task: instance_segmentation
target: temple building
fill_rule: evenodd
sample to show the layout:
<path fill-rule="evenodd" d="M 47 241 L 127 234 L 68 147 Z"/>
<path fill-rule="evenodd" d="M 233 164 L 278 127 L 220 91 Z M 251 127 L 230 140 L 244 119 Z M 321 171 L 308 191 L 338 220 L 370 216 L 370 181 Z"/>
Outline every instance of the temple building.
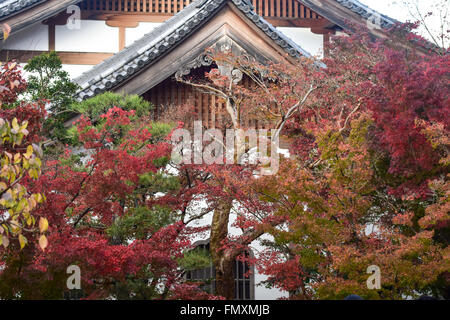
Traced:
<path fill-rule="evenodd" d="M 32 57 L 48 51 L 56 51 L 61 59 L 64 68 L 81 88 L 77 95 L 78 100 L 87 99 L 107 91 L 141 95 L 158 109 L 170 105 L 180 105 L 188 100 L 194 103 L 199 117 L 207 127 L 214 127 L 221 117 L 222 102 L 210 95 L 194 92 L 192 88 L 175 80 L 176 75 L 184 75 L 209 70 L 214 62 L 205 57 L 205 50 L 210 47 L 225 48 L 251 55 L 259 61 L 271 61 L 294 63 L 299 56 L 324 56 L 324 44 L 330 40 L 330 36 L 347 29 L 368 26 L 374 36 L 384 36 L 380 30 L 391 27 L 396 21 L 369 8 L 355 0 L 115 0 L 0 0 L 0 25 L 7 24 L 12 28 L 8 38 L 0 44 L 0 61 L 16 59 L 19 63 L 25 63 Z M 240 271 L 246 269 L 245 265 L 236 263 L 236 294 L 238 299 L 273 299 L 287 296 L 286 292 L 255 286 L 265 278 L 257 273 L 247 280 Z M 204 279 L 215 273 L 210 268 L 189 273 L 190 279 Z M 207 241 L 201 240 L 200 246 L 207 247 Z"/>

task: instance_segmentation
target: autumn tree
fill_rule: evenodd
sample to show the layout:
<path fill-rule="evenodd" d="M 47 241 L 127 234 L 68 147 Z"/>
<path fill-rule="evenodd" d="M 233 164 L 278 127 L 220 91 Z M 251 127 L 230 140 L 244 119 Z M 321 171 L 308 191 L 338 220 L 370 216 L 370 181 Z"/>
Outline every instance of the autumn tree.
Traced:
<path fill-rule="evenodd" d="M 283 164 L 278 175 L 260 178 L 256 189 L 266 201 L 276 206 L 277 215 L 288 217 L 283 228 L 271 228 L 275 240 L 258 263 L 260 271 L 270 276 L 267 284 L 290 292 L 292 298 L 309 299 L 313 298 L 340 299 L 355 293 L 370 299 L 403 299 L 423 294 L 433 294 L 440 297 L 448 297 L 449 250 L 448 169 L 449 56 L 415 49 L 409 41 L 415 35 L 404 37 L 403 28 L 391 30 L 391 39 L 373 41 L 365 32 L 335 39 L 329 55 L 323 62 L 328 66 L 321 71 L 325 81 L 294 120 L 288 123 L 287 132 L 294 140 L 291 146 L 291 153 L 296 156 Z M 381 288 L 371 291 L 366 284 L 367 268 L 373 264 L 381 269 Z"/>
<path fill-rule="evenodd" d="M 236 134 L 232 158 L 235 165 L 201 165 L 185 166 L 179 169 L 182 174 L 192 171 L 197 172 L 188 177 L 192 184 L 207 185 L 203 192 L 213 216 L 210 228 L 210 250 L 216 273 L 216 286 L 217 294 L 234 300 L 234 277 L 232 267 L 235 261 L 251 243 L 259 238 L 266 232 L 260 226 L 262 222 L 275 226 L 283 220 L 278 217 L 273 217 L 271 208 L 261 203 L 255 193 L 246 187 L 254 179 L 253 172 L 257 167 L 264 168 L 268 163 L 260 163 L 253 165 L 240 165 L 248 162 L 250 147 L 246 137 L 249 128 L 244 124 L 256 119 L 261 126 L 265 125 L 273 129 L 266 141 L 272 153 L 276 153 L 281 132 L 294 115 L 300 112 L 311 95 L 320 85 L 321 79 L 313 79 L 311 75 L 319 69 L 322 64 L 313 59 L 307 58 L 281 63 L 259 62 L 245 54 L 239 55 L 230 51 L 219 52 L 213 48 L 206 53 L 215 64 L 211 71 L 206 73 L 204 81 L 180 76 L 179 81 L 203 93 L 213 95 L 225 104 L 224 123 L 214 128 L 223 132 L 227 129 L 233 129 Z M 232 213 L 236 213 L 243 233 L 238 239 L 229 234 L 228 227 Z M 250 85 L 242 80 L 248 78 Z"/>
<path fill-rule="evenodd" d="M 39 104 L 21 104 L 13 110 L 9 107 L 17 102 L 19 94 L 25 90 L 26 84 L 21 75 L 20 67 L 14 61 L 0 65 L 0 130 L 2 142 L 1 144 L 0 201 L 1 218 L 0 225 L 0 239 L 2 246 L 0 250 L 1 255 L 8 251 L 17 251 L 24 248 L 29 241 L 37 242 L 38 237 L 41 248 L 46 248 L 47 240 L 44 233 L 47 227 L 47 221 L 44 216 L 39 221 L 39 229 L 37 225 L 37 218 L 32 211 L 46 198 L 41 191 L 31 192 L 29 187 L 30 181 L 38 179 L 41 172 L 41 165 L 42 149 L 37 145 L 36 129 L 39 125 L 39 121 L 45 113 Z M 39 238 L 40 231 L 42 234 Z"/>
<path fill-rule="evenodd" d="M 279 174 L 256 179 L 244 167 L 210 166 L 197 166 L 198 171 L 210 173 L 206 192 L 216 196 L 211 205 L 214 211 L 210 234 L 210 248 L 216 270 L 217 292 L 229 299 L 234 297 L 231 264 L 244 248 L 268 231 L 276 240 L 267 244 L 269 249 L 257 264 L 262 272 L 272 276 L 267 284 L 290 292 L 293 297 L 311 298 L 315 297 L 334 298 L 356 291 L 368 297 L 401 298 L 430 290 L 445 291 L 448 266 L 448 212 L 443 208 L 438 210 L 437 228 L 423 224 L 427 207 L 436 201 L 442 205 L 446 200 L 437 200 L 446 188 L 439 184 L 439 192 L 429 186 L 445 178 L 448 167 L 439 160 L 447 147 L 441 145 L 435 150 L 425 134 L 429 126 L 442 129 L 439 140 L 444 142 L 448 125 L 448 57 L 440 54 L 442 50 L 430 50 L 425 40 L 408 31 L 413 25 L 393 26 L 387 38 L 375 40 L 365 31 L 348 36 L 334 38 L 329 57 L 320 62 L 305 58 L 292 64 L 261 63 L 241 54 L 210 52 L 210 59 L 215 63 L 204 81 L 187 77 L 179 78 L 181 82 L 224 101 L 228 126 L 220 129 L 248 130 L 243 125 L 246 118 L 256 119 L 276 130 L 271 139 L 277 138 L 282 133 L 291 140 L 291 154 L 295 158 L 285 162 Z M 366 269 L 371 262 L 386 270 L 385 288 L 377 292 L 365 288 Z M 243 231 L 241 236 L 231 236 L 228 231 L 230 212 L 237 211 L 237 225 Z M 235 156 L 238 161 L 248 151 L 245 141 L 237 138 Z M 250 86 L 243 86 L 242 77 L 250 79 Z M 416 276 L 410 272 L 417 266 L 419 271 Z"/>
<path fill-rule="evenodd" d="M 178 299 L 213 298 L 199 290 L 196 283 L 184 283 L 184 270 L 181 266 L 184 253 L 190 249 L 190 236 L 198 230 L 186 227 L 180 219 L 178 203 L 173 201 L 172 194 L 178 190 L 178 179 L 165 171 L 171 148 L 166 138 L 172 129 L 167 126 L 151 126 L 147 118 L 132 123 L 134 110 L 127 111 L 114 107 L 99 117 L 95 125 L 84 116 L 77 125 L 78 140 L 82 147 L 81 153 L 67 151 L 61 158 L 48 161 L 40 178 L 30 185 L 30 193 L 40 189 L 48 198 L 33 213 L 38 217 L 46 215 L 49 222 L 47 233 L 49 243 L 44 252 L 38 246 L 26 246 L 20 255 L 10 252 L 4 256 L 0 285 L 1 298 L 42 299 L 61 299 L 66 290 L 67 268 L 74 264 L 81 269 L 83 297 L 94 299 L 113 297 L 121 299 Z"/>

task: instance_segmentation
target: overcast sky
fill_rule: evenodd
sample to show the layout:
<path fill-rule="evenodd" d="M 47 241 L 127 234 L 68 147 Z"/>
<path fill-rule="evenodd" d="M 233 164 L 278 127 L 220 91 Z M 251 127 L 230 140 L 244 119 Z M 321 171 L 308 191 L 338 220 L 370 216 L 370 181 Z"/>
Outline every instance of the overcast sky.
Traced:
<path fill-rule="evenodd" d="M 411 21 L 416 21 L 409 13 L 405 6 L 402 4 L 404 0 L 359 0 L 360 2 L 381 13 L 398 20 L 404 22 L 408 20 Z M 408 0 L 411 2 L 417 2 L 422 13 L 425 14 L 432 11 L 434 14 L 426 19 L 427 24 L 429 28 L 433 33 L 435 35 L 441 34 L 440 28 L 441 22 L 439 15 L 445 13 L 449 7 L 450 0 Z M 422 29 L 420 33 L 429 39 L 429 37 Z M 442 28 L 445 30 L 449 30 L 449 26 L 447 21 L 446 27 Z"/>
<path fill-rule="evenodd" d="M 401 21 L 406 21 L 409 17 L 406 10 L 396 3 L 400 1 L 386 0 L 359 0 L 360 2 L 365 4 L 371 8 L 384 14 Z M 420 0 L 426 2 L 431 0 Z"/>
<path fill-rule="evenodd" d="M 403 0 L 358 0 L 371 8 L 391 17 L 401 21 L 411 20 L 411 16 L 409 14 L 407 9 L 402 4 Z M 413 3 L 417 1 L 422 12 L 426 13 L 431 11 L 437 13 L 434 7 L 440 4 L 441 9 L 447 2 L 447 7 L 450 0 L 409 0 L 409 2 Z"/>

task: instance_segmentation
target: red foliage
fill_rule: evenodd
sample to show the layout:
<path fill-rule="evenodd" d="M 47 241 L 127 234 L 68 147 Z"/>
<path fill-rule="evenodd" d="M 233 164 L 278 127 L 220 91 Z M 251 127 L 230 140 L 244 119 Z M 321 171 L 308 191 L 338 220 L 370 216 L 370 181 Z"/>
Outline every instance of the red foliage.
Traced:
<path fill-rule="evenodd" d="M 118 108 L 112 108 L 103 116 L 104 122 L 100 128 L 92 126 L 88 119 L 82 118 L 78 124 L 79 139 L 84 148 L 83 165 L 76 165 L 71 159 L 72 154 L 69 150 L 58 160 L 48 161 L 44 172 L 38 181 L 29 185 L 30 191 L 38 190 L 46 195 L 47 199 L 35 212 L 35 216 L 44 216 L 49 220 L 48 236 L 49 244 L 45 251 L 40 250 L 37 245 L 28 247 L 26 253 L 28 264 L 22 259 L 20 279 L 31 289 L 26 293 L 28 298 L 40 298 L 50 295 L 50 290 L 43 287 L 54 286 L 61 295 L 66 289 L 65 282 L 60 278 L 67 279 L 66 268 L 71 265 L 76 265 L 81 268 L 82 288 L 87 298 L 97 299 L 104 298 L 114 294 L 114 288 L 120 283 L 125 283 L 131 277 L 152 282 L 149 286 L 155 289 L 151 297 L 155 299 L 182 298 L 206 297 L 194 284 L 184 284 L 183 273 L 177 262 L 191 246 L 190 236 L 195 230 L 186 227 L 181 221 L 175 222 L 154 231 L 147 238 L 116 242 L 106 231 L 117 219 L 129 213 L 130 208 L 137 206 L 151 209 L 156 204 L 163 206 L 170 206 L 174 213 L 178 208 L 170 196 L 156 198 L 132 196 L 140 189 L 140 175 L 159 172 L 154 160 L 169 156 L 171 151 L 170 143 L 164 141 L 154 144 L 150 142 L 151 135 L 146 123 L 130 124 L 131 113 Z M 7 263 L 4 275 L 10 274 L 8 270 L 14 270 L 15 265 Z M 14 284 L 10 291 L 18 290 L 25 296 L 24 288 L 16 288 Z M 157 291 L 156 286 L 164 288 L 162 292 Z"/>
<path fill-rule="evenodd" d="M 17 63 L 10 62 L 0 66 L 0 71 L 1 75 L 0 80 L 0 118 L 1 118 L 11 121 L 15 118 L 21 123 L 26 120 L 28 123 L 27 131 L 28 129 L 29 133 L 23 140 L 23 144 L 26 145 L 38 142 L 40 138 L 39 136 L 41 132 L 42 122 L 46 115 L 45 106 L 45 102 L 27 103 L 17 103 L 18 97 L 21 93 L 23 93 L 27 86 L 25 79 L 22 77 L 21 68 Z M 12 107 L 8 104 L 19 104 L 16 106 Z"/>

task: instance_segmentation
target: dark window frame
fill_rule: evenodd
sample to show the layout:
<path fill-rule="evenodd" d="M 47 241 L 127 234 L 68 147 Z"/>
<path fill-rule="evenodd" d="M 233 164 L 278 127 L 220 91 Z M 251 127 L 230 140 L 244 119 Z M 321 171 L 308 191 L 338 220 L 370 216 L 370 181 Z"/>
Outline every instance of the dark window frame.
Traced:
<path fill-rule="evenodd" d="M 255 269 L 254 265 L 249 266 L 248 264 L 236 259 L 233 269 L 235 288 L 235 300 L 255 300 Z M 195 281 L 206 282 L 200 287 L 208 293 L 215 294 L 215 269 L 212 263 L 209 267 L 201 269 L 189 270 L 186 271 L 185 278 L 188 281 Z M 209 251 L 209 240 L 201 240 L 194 243 L 194 248 L 202 248 Z M 245 254 L 252 258 L 254 256 L 252 250 L 248 249 Z M 244 275 L 250 270 L 250 274 L 246 277 Z"/>

